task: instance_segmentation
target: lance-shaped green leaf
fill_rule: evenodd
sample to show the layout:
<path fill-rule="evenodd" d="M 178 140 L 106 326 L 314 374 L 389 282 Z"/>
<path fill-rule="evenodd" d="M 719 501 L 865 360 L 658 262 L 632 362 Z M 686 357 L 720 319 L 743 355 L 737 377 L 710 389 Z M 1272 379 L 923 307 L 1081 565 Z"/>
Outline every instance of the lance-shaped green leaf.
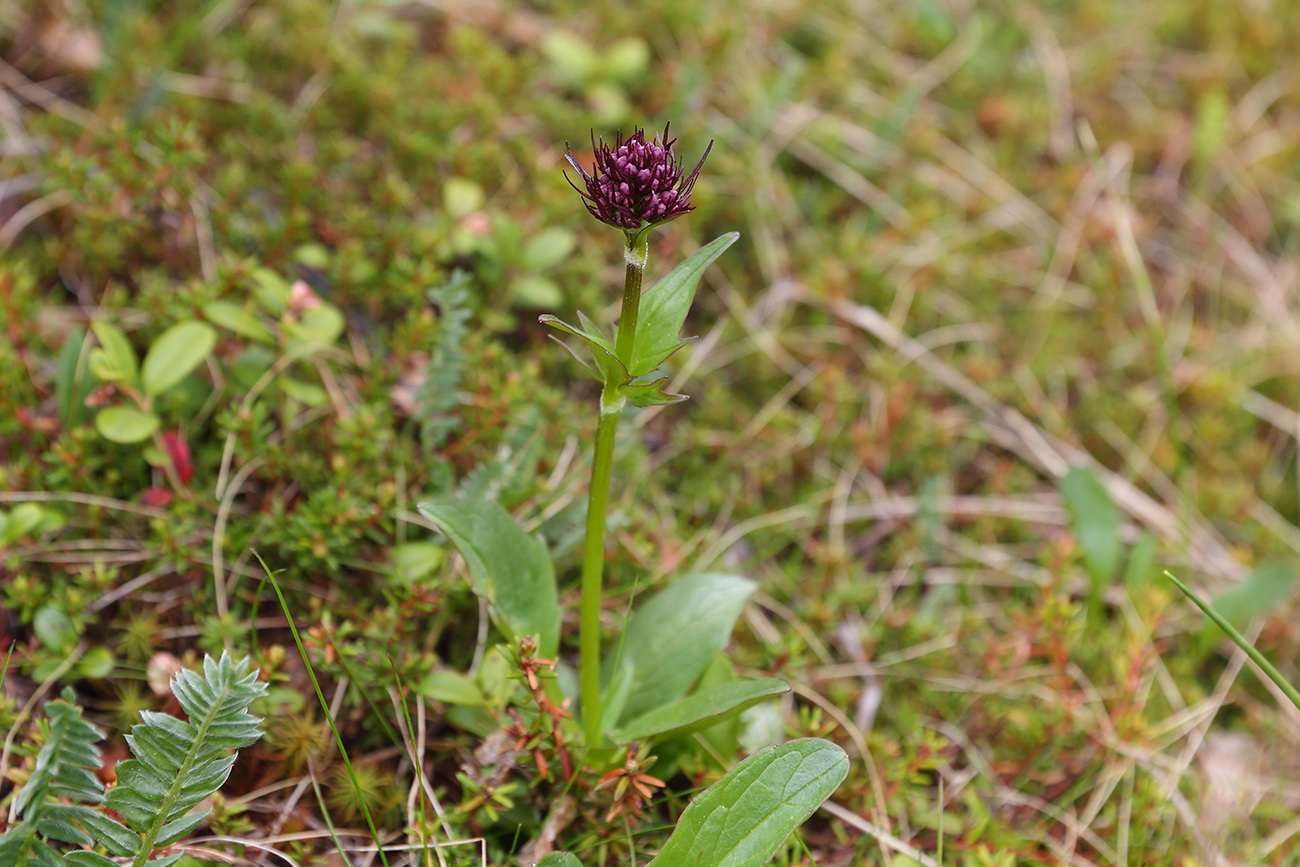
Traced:
<path fill-rule="evenodd" d="M 687 396 L 665 392 L 664 388 L 668 381 L 667 376 L 662 376 L 652 381 L 636 381 L 620 386 L 619 392 L 633 404 L 642 407 L 654 405 L 669 405 L 688 400 Z"/>
<path fill-rule="evenodd" d="M 629 372 L 636 377 L 651 372 L 688 341 L 682 340 L 679 335 L 693 300 L 697 285 L 705 269 L 739 238 L 739 234 L 733 232 L 721 236 L 703 247 L 676 267 L 667 275 L 644 293 L 641 299 L 639 317 L 630 360 L 625 360 Z"/>
<path fill-rule="evenodd" d="M 649 711 L 611 732 L 609 737 L 616 743 L 628 743 L 632 741 L 680 736 L 701 730 L 729 719 L 761 701 L 790 691 L 788 684 L 778 679 L 771 678 L 758 680 L 740 680 L 721 684 L 701 690 L 675 702 Z"/>
<path fill-rule="evenodd" d="M 551 560 L 544 544 L 525 533 L 500 503 L 460 500 L 421 502 L 417 509 L 444 533 L 466 560 L 474 591 L 489 602 L 499 627 L 514 638 L 537 635 L 539 656 L 552 659 L 559 646 L 560 610 Z"/>
<path fill-rule="evenodd" d="M 745 760 L 692 801 L 682 814 L 673 834 L 649 867 L 759 867 L 768 861 L 789 835 L 834 792 L 847 775 L 849 763 L 843 750 L 826 740 L 800 739 L 761 751 Z"/>
<path fill-rule="evenodd" d="M 602 677 L 608 683 L 617 659 L 626 658 L 635 664 L 619 725 L 651 710 L 677 701 L 705 670 L 716 653 L 726 646 L 735 622 L 746 600 L 756 587 L 753 582 L 738 576 L 710 573 L 695 573 L 684 576 L 637 608 L 630 619 L 622 643 L 611 648 L 604 662 Z"/>
<path fill-rule="evenodd" d="M 206 359 L 216 345 L 217 333 L 209 324 L 196 321 L 187 321 L 172 326 L 154 341 L 147 353 L 140 372 L 142 387 L 149 396 L 156 396 L 176 385 Z"/>
<path fill-rule="evenodd" d="M 539 322 L 582 339 L 589 347 L 595 366 L 586 362 L 563 341 L 556 339 L 578 362 L 591 371 L 597 380 L 603 383 L 613 381 L 621 384 L 631 379 L 630 375 L 618 359 L 613 343 L 603 336 L 595 326 L 582 312 L 578 313 L 583 328 L 575 327 L 549 314 L 539 317 Z"/>
<path fill-rule="evenodd" d="M 1118 572 L 1123 550 L 1120 532 L 1122 518 L 1106 488 L 1093 472 L 1083 467 L 1072 467 L 1060 483 L 1060 491 L 1071 514 L 1072 524 L 1095 588 L 1105 587 Z"/>

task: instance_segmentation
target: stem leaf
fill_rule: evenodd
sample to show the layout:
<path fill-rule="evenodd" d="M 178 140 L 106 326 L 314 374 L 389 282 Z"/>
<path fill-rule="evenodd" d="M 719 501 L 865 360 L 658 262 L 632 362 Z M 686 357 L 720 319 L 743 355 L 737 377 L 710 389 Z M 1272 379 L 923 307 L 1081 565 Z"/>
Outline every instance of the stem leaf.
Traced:
<path fill-rule="evenodd" d="M 639 316 L 630 359 L 626 359 L 626 365 L 631 375 L 638 376 L 650 373 L 684 344 L 679 336 L 694 297 L 697 285 L 705 269 L 739 238 L 739 233 L 732 232 L 723 235 L 701 248 L 643 294 Z"/>

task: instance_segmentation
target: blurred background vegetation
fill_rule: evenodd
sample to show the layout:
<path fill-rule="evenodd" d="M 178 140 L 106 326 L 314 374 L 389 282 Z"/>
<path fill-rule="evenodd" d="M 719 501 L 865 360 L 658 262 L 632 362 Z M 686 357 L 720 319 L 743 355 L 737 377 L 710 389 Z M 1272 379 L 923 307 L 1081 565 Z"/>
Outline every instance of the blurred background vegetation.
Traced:
<path fill-rule="evenodd" d="M 654 850 L 688 792 L 743 753 L 789 735 L 830 736 L 855 758 L 848 782 L 779 863 L 934 865 L 941 817 L 947 865 L 1295 864 L 1300 728 L 1252 668 L 1161 579 L 1166 568 L 1211 596 L 1295 682 L 1300 410 L 1300 5 L 1287 0 L 825 1 L 611 3 L 354 0 L 6 0 L 0 12 L 0 645 L 16 649 L 0 703 L 0 730 L 27 732 L 18 710 L 55 683 L 69 682 L 116 743 L 141 709 L 166 707 L 169 668 L 228 646 L 273 676 L 268 740 L 242 759 L 211 827 L 245 839 L 304 832 L 279 846 L 300 864 L 338 864 L 320 830 L 325 809 L 342 825 L 359 820 L 279 610 L 260 589 L 254 547 L 281 576 L 385 829 L 403 829 L 413 773 L 379 718 L 397 724 L 388 654 L 420 703 L 428 775 L 445 811 L 442 838 L 486 835 L 496 864 L 537 835 L 556 790 L 539 785 L 491 816 L 456 775 L 494 727 L 490 643 L 459 563 L 412 509 L 418 498 L 453 495 L 499 499 L 550 545 L 574 603 L 594 387 L 535 321 L 540 312 L 613 318 L 622 270 L 616 236 L 589 217 L 560 172 L 566 142 L 589 161 L 589 134 L 671 125 L 687 163 L 716 141 L 694 198 L 698 211 L 654 234 L 649 270 L 658 274 L 724 230 L 743 237 L 706 276 L 686 331 L 702 338 L 669 364 L 691 403 L 637 413 L 617 454 L 609 618 L 682 567 L 736 571 L 762 583 L 734 639 L 737 669 L 790 678 L 793 696 L 747 713 L 729 756 L 678 756 L 676 782 L 631 836 L 592 800 L 559 837 L 588 862 L 628 863 Z M 139 401 L 113 384 L 113 364 L 138 363 L 174 325 L 199 322 L 217 339 L 185 379 L 146 395 L 149 431 L 120 426 Z M 31 757 L 19 750 L 0 789 L 7 799 Z M 303 791 L 311 776 L 329 785 L 325 808 Z M 448 861 L 476 864 L 475 847 L 450 847 Z"/>

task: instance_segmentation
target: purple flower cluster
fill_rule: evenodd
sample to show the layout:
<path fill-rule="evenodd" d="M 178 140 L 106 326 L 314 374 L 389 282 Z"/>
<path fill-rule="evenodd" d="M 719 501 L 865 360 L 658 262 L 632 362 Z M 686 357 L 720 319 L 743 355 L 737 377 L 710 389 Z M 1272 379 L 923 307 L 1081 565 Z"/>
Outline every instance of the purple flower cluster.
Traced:
<path fill-rule="evenodd" d="M 694 208 L 688 202 L 695 182 L 712 146 L 712 140 L 694 171 L 684 177 L 682 165 L 672 150 L 676 139 L 669 139 L 667 124 L 661 138 L 658 134 L 651 143 L 645 140 L 645 132 L 639 127 L 625 142 L 620 131 L 611 149 L 601 138 L 598 146 L 592 132 L 592 144 L 595 157 L 594 174 L 590 175 L 581 167 L 566 144 L 566 159 L 585 181 L 586 193 L 569 181 L 582 196 L 589 212 L 602 222 L 621 229 L 633 231 L 689 213 Z"/>

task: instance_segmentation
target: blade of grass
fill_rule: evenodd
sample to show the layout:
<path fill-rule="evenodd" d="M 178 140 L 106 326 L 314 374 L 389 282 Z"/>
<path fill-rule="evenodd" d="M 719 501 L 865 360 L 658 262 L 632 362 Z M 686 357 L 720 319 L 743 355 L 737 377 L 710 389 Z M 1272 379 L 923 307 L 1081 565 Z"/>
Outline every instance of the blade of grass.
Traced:
<path fill-rule="evenodd" d="M 403 683 L 390 653 L 385 654 L 395 680 L 397 692 L 411 745 L 412 758 L 419 783 L 417 785 L 418 804 L 420 824 L 420 838 L 425 867 L 433 867 L 429 855 L 427 832 L 427 818 L 425 804 L 426 797 L 423 787 L 423 774 L 420 756 L 422 745 L 416 745 L 416 731 L 413 725 L 407 705 Z"/>
<path fill-rule="evenodd" d="M 312 683 L 322 709 L 326 717 L 351 780 L 368 827 L 372 835 L 381 861 L 385 867 L 389 867 L 388 862 L 368 805 L 334 719 L 304 647 L 291 612 L 276 580 L 273 573 L 255 549 L 250 549 L 262 567 L 276 594 L 286 618 L 298 649 Z"/>
<path fill-rule="evenodd" d="M 1246 640 L 1237 629 L 1169 571 L 1165 571 L 1165 575 L 1245 652 L 1249 657 L 1278 687 L 1295 706 L 1300 710 L 1300 694 L 1253 645 Z"/>

